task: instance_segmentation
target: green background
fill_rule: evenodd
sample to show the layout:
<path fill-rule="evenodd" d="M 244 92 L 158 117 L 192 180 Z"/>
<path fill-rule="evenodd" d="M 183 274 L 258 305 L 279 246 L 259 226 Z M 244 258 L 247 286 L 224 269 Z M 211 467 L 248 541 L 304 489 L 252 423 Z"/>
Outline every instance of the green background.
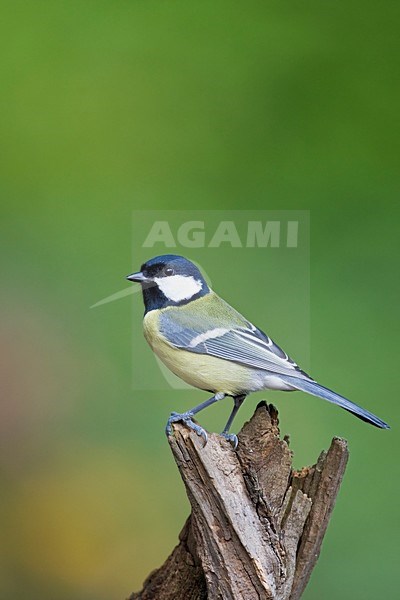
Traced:
<path fill-rule="evenodd" d="M 132 296 L 89 311 L 91 304 L 125 287 L 123 276 L 139 266 L 132 263 L 132 211 L 141 209 L 310 210 L 310 342 L 303 351 L 296 329 L 287 328 L 285 316 L 297 299 L 285 293 L 271 311 L 269 289 L 275 285 L 267 264 L 244 253 L 221 265 L 214 257 L 206 267 L 219 292 L 242 309 L 299 360 L 311 350 L 311 374 L 391 422 L 392 431 L 379 431 L 322 401 L 302 395 L 268 395 L 279 407 L 283 433 L 290 432 L 297 466 L 313 462 L 334 434 L 346 437 L 350 444 L 350 462 L 319 561 L 304 597 L 308 600 L 395 598 L 398 587 L 398 400 L 397 395 L 398 321 L 398 138 L 398 3 L 347 2 L 207 1 L 12 1 L 1 2 L 0 48 L 1 240 L 2 275 L 0 460 L 1 464 L 1 597 L 52 600 L 125 598 L 167 556 L 187 515 L 189 506 L 162 429 L 170 411 L 190 407 L 205 398 L 201 392 L 172 390 L 140 392 L 132 388 L 132 340 L 140 344 L 144 364 L 153 359 L 140 334 L 140 296 Z M 201 422 L 217 431 L 230 408 L 226 405 L 208 410 Z M 258 280 L 257 294 L 235 283 L 243 273 Z M 264 394 L 249 400 L 236 424 L 238 428 Z"/>

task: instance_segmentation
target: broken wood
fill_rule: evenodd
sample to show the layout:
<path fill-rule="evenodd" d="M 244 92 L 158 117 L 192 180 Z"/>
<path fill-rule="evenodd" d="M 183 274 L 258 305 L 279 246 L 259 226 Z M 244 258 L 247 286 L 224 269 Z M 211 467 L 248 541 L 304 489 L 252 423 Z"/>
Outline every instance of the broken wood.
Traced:
<path fill-rule="evenodd" d="M 240 431 L 237 451 L 221 436 L 210 434 L 207 445 L 203 448 L 203 440 L 180 423 L 174 425 L 174 434 L 170 439 L 171 448 L 186 489 L 192 511 L 179 537 L 179 543 L 164 564 L 148 576 L 141 591 L 131 595 L 129 600 L 298 600 L 302 595 L 319 555 L 323 538 L 333 509 L 348 459 L 348 450 L 346 440 L 334 438 L 328 451 L 323 451 L 315 465 L 296 471 L 292 470 L 292 456 L 287 439 L 280 440 L 277 409 L 262 402 L 258 406 L 252 418 Z"/>

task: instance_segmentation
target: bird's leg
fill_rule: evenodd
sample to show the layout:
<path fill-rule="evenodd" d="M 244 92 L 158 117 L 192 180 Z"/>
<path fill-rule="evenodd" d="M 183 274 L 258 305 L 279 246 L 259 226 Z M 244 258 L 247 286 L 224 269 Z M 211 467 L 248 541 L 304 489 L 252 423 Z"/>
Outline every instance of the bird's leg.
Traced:
<path fill-rule="evenodd" d="M 206 408 L 212 404 L 224 398 L 226 394 L 219 392 L 212 397 L 190 410 L 186 412 L 181 414 L 175 412 L 171 413 L 166 426 L 166 433 L 169 437 L 172 433 L 172 423 L 178 422 L 182 422 L 190 429 L 196 432 L 198 435 L 203 437 L 204 441 L 204 446 L 207 442 L 207 432 L 200 426 L 193 421 L 192 417 L 202 410 Z"/>
<path fill-rule="evenodd" d="M 236 435 L 228 432 L 236 415 L 239 409 L 246 397 L 246 395 L 240 395 L 233 398 L 234 402 L 234 406 L 224 429 L 221 435 L 226 439 L 232 444 L 235 450 L 238 444 L 238 439 Z"/>

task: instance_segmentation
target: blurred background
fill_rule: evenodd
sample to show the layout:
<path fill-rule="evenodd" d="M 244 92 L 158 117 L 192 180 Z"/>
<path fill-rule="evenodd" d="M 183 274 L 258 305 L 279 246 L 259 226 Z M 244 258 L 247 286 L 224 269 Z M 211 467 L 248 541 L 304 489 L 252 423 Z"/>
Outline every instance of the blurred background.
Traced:
<path fill-rule="evenodd" d="M 378 431 L 336 407 L 305 395 L 268 394 L 267 398 L 279 407 L 282 433 L 290 433 L 297 467 L 314 462 L 335 434 L 349 439 L 350 461 L 320 558 L 304 596 L 306 600 L 395 598 L 398 587 L 398 436 L 399 408 L 395 361 L 398 355 L 398 130 L 398 3 L 320 3 L 173 1 L 3 1 L 0 31 L 1 257 L 2 261 L 0 375 L 1 547 L 0 598 L 28 597 L 32 600 L 123 599 L 140 586 L 147 573 L 165 561 L 190 509 L 163 431 L 169 411 L 186 409 L 205 399 L 202 392 L 169 387 L 141 390 L 132 367 L 133 356 L 144 376 L 152 377 L 158 369 L 141 333 L 142 300 L 138 294 L 90 309 L 98 300 L 129 287 L 123 278 L 154 253 L 138 247 L 132 211 L 288 210 L 310 211 L 309 269 L 280 271 L 273 254 L 239 252 L 187 253 L 205 267 L 215 289 L 268 332 L 315 377 L 378 414 L 392 425 L 392 431 Z M 229 402 L 203 413 L 201 423 L 218 432 L 231 407 Z M 237 417 L 236 431 L 266 394 L 251 396 Z M 247 286 L 257 280 L 256 292 Z"/>

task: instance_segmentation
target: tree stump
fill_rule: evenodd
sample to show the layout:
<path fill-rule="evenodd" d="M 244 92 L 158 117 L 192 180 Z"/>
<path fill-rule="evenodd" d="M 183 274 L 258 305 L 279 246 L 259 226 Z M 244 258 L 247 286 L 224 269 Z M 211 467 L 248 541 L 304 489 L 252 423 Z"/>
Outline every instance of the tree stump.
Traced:
<path fill-rule="evenodd" d="M 337 496 L 348 458 L 348 450 L 346 440 L 334 438 L 328 451 L 323 451 L 315 465 L 296 471 L 292 469 L 292 456 L 287 439 L 280 440 L 277 409 L 263 402 L 258 405 L 251 420 L 244 425 L 240 433 L 237 451 L 221 436 L 210 434 L 207 445 L 203 447 L 203 440 L 180 424 L 174 424 L 174 434 L 170 439 L 171 448 L 186 489 L 192 511 L 179 537 L 179 543 L 164 564 L 148 576 L 141 591 L 131 595 L 129 600 L 296 600 L 301 597 L 320 553 L 321 545 Z"/>

